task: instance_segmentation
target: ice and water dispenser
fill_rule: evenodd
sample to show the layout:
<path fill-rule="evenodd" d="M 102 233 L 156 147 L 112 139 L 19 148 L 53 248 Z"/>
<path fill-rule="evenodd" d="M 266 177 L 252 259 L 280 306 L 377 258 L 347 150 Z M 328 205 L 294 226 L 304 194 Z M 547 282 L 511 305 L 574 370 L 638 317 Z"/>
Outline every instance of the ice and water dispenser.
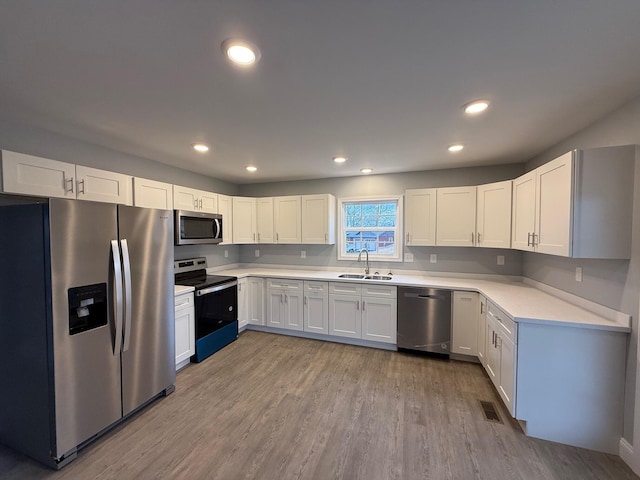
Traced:
<path fill-rule="evenodd" d="M 107 325 L 108 321 L 107 283 L 100 283 L 91 285 L 77 287 L 68 289 L 69 327 L 69 334 L 73 335 Z"/>

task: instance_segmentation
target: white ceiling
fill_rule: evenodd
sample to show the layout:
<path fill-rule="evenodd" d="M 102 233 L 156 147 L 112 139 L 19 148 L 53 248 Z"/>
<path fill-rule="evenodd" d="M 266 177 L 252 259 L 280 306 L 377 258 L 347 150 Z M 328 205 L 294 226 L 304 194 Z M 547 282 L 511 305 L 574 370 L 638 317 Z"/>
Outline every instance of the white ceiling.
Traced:
<path fill-rule="evenodd" d="M 244 183 L 354 175 L 366 165 L 381 173 L 524 161 L 640 94 L 640 0 L 501 0 L 133 0 L 20 0 L 0 0 L 0 116 L 236 183 Z M 243 69 L 230 65 L 222 56 L 220 45 L 228 37 L 243 37 L 259 45 L 263 57 L 253 69 Z M 460 106 L 478 97 L 491 100 L 491 109 L 482 117 L 464 118 Z M 189 145 L 200 140 L 212 145 L 209 154 L 196 154 Z M 467 147 L 455 156 L 445 151 L 448 144 L 460 141 Z M 336 154 L 347 154 L 350 161 L 339 167 L 329 160 Z M 242 169 L 251 162 L 260 168 L 251 175 Z"/>

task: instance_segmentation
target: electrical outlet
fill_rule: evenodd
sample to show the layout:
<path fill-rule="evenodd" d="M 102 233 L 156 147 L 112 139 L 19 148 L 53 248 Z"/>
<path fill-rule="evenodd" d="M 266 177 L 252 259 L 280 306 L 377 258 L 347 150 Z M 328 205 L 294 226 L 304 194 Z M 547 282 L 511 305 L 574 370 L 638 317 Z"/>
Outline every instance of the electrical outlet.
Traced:
<path fill-rule="evenodd" d="M 301 258 L 304 259 L 306 258 L 306 252 L 307 251 L 303 250 L 301 252 Z"/>
<path fill-rule="evenodd" d="M 259 257 L 260 255 L 260 251 L 259 249 L 255 249 L 255 257 Z"/>
<path fill-rule="evenodd" d="M 433 264 L 437 263 L 437 254 L 430 254 L 430 263 L 434 263 Z"/>
<path fill-rule="evenodd" d="M 227 249 L 225 249 L 224 252 L 224 258 L 228 258 L 229 257 L 229 253 Z"/>
<path fill-rule="evenodd" d="M 575 280 L 578 282 L 582 282 L 583 278 L 583 271 L 582 267 L 576 267 L 575 274 Z"/>
<path fill-rule="evenodd" d="M 498 255 L 497 258 L 497 265 L 505 265 L 505 256 L 503 255 Z"/>
<path fill-rule="evenodd" d="M 413 253 L 405 253 L 404 256 L 404 262 L 414 262 L 414 257 Z"/>

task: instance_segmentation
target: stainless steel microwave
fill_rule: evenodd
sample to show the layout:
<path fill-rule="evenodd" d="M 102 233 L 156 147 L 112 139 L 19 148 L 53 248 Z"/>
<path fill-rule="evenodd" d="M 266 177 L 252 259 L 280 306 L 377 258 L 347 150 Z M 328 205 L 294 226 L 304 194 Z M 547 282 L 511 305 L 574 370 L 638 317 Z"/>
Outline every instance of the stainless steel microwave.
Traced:
<path fill-rule="evenodd" d="M 175 210 L 175 222 L 174 226 L 175 236 L 175 244 L 180 245 L 203 244 L 216 244 L 221 242 L 223 237 L 223 230 L 222 215 L 181 210 Z"/>

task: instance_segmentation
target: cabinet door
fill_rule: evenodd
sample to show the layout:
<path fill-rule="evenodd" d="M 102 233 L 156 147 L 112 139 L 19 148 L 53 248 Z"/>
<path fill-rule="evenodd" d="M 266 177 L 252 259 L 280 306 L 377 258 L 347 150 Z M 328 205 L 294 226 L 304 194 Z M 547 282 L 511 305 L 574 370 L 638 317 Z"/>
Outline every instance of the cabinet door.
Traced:
<path fill-rule="evenodd" d="M 478 330 L 478 293 L 474 292 L 468 292 L 454 291 L 453 296 L 452 335 L 452 353 L 454 353 L 477 356 Z"/>
<path fill-rule="evenodd" d="M 233 207 L 233 220 L 232 218 L 233 240 L 233 244 L 247 244 L 256 243 L 256 202 L 254 198 L 242 197 L 233 197 L 232 203 Z"/>
<path fill-rule="evenodd" d="M 344 295 L 329 295 L 329 334 L 334 335 L 353 338 L 361 338 L 361 296 L 353 297 Z"/>
<path fill-rule="evenodd" d="M 199 191 L 199 211 L 206 213 L 211 213 L 215 214 L 218 213 L 218 194 L 210 192 L 204 191 Z"/>
<path fill-rule="evenodd" d="M 397 303 L 396 299 L 389 299 L 373 297 L 362 297 L 362 339 L 388 343 L 396 344 L 397 330 Z"/>
<path fill-rule="evenodd" d="M 464 187 L 440 188 L 437 189 L 437 209 L 436 245 L 441 246 L 475 246 L 476 213 L 476 186 Z"/>
<path fill-rule="evenodd" d="M 275 243 L 274 228 L 273 198 L 268 197 L 266 198 L 259 198 L 256 200 L 257 210 L 256 216 L 257 232 L 257 237 L 258 243 Z"/>
<path fill-rule="evenodd" d="M 249 289 L 248 280 L 245 278 L 241 279 L 238 279 L 237 291 L 238 297 L 238 326 L 239 328 L 243 327 L 248 324 L 249 318 Z"/>
<path fill-rule="evenodd" d="M 250 277 L 248 280 L 249 289 L 248 300 L 249 305 L 248 312 L 249 316 L 248 323 L 256 325 L 265 325 L 265 314 L 264 310 L 265 298 L 265 281 L 261 278 L 254 278 Z"/>
<path fill-rule="evenodd" d="M 515 344 L 508 338 L 499 335 L 500 369 L 500 382 L 498 390 L 504 402 L 512 416 L 515 416 L 515 371 L 516 359 Z"/>
<path fill-rule="evenodd" d="M 486 316 L 486 360 L 485 369 L 495 387 L 499 389 L 500 359 L 500 355 L 497 344 L 497 334 L 496 321 L 489 315 Z"/>
<path fill-rule="evenodd" d="M 170 184 L 137 177 L 134 177 L 133 184 L 134 206 L 139 207 L 163 209 L 170 210 L 174 210 L 173 195 L 173 185 Z"/>
<path fill-rule="evenodd" d="M 301 331 L 303 330 L 303 291 L 285 291 L 284 302 L 284 328 Z"/>
<path fill-rule="evenodd" d="M 273 198 L 274 206 L 275 232 L 276 236 L 276 243 L 289 244 L 297 244 L 301 243 L 302 230 L 301 229 L 301 196 L 286 196 L 284 197 L 277 197 Z"/>
<path fill-rule="evenodd" d="M 176 366 L 190 358 L 195 352 L 195 317 L 193 297 L 193 293 L 187 293 L 176 297 L 175 302 L 176 306 L 175 311 L 175 344 Z"/>
<path fill-rule="evenodd" d="M 478 325 L 477 329 L 478 335 L 478 341 L 477 345 L 478 357 L 482 365 L 486 367 L 486 351 L 487 347 L 486 340 L 486 299 L 483 295 L 479 295 L 479 302 Z"/>
<path fill-rule="evenodd" d="M 565 256 L 571 256 L 572 198 L 573 176 L 573 152 L 568 152 L 560 157 L 536 169 L 536 183 L 537 187 L 536 200 L 537 207 L 536 224 L 535 251 L 542 253 Z"/>
<path fill-rule="evenodd" d="M 284 305 L 285 291 L 280 289 L 267 289 L 267 312 L 266 325 L 272 327 L 285 328 L 285 316 L 284 312 L 285 308 Z"/>
<path fill-rule="evenodd" d="M 199 191 L 191 188 L 175 185 L 174 184 L 173 191 L 174 209 L 178 210 L 197 211 L 199 210 Z"/>
<path fill-rule="evenodd" d="M 325 293 L 311 293 L 305 292 L 304 297 L 304 331 L 325 334 L 329 334 L 328 323 L 328 295 Z"/>
<path fill-rule="evenodd" d="M 428 189 L 406 190 L 406 204 L 405 223 L 406 233 L 405 244 L 412 246 L 432 246 L 436 244 L 436 207 L 437 189 Z"/>
<path fill-rule="evenodd" d="M 220 244 L 231 244 L 233 241 L 233 235 L 232 237 L 233 228 L 232 221 L 233 223 L 232 212 L 232 197 L 224 195 L 218 195 L 218 213 L 222 215 L 223 229 L 223 242 Z"/>
<path fill-rule="evenodd" d="M 511 219 L 512 197 L 512 180 L 479 186 L 477 188 L 477 222 L 476 229 L 477 237 L 476 245 L 480 247 L 495 248 L 511 248 Z"/>
<path fill-rule="evenodd" d="M 335 197 L 328 194 L 323 194 L 319 195 L 304 195 L 301 197 L 302 207 L 301 222 L 302 226 L 302 236 L 301 243 L 306 244 L 335 244 Z"/>
<path fill-rule="evenodd" d="M 76 199 L 75 165 L 39 157 L 3 150 L 2 155 L 2 188 L 4 192 L 48 197 L 67 198 Z"/>
<path fill-rule="evenodd" d="M 513 181 L 512 210 L 512 223 L 511 227 L 512 231 L 512 248 L 527 251 L 533 251 L 532 236 L 535 232 L 536 204 L 536 172 L 532 171 L 514 180 Z"/>
<path fill-rule="evenodd" d="M 77 164 L 76 169 L 77 183 L 76 181 L 77 199 L 129 205 L 133 205 L 132 198 L 132 177 L 130 176 L 108 171 L 81 166 Z"/>

